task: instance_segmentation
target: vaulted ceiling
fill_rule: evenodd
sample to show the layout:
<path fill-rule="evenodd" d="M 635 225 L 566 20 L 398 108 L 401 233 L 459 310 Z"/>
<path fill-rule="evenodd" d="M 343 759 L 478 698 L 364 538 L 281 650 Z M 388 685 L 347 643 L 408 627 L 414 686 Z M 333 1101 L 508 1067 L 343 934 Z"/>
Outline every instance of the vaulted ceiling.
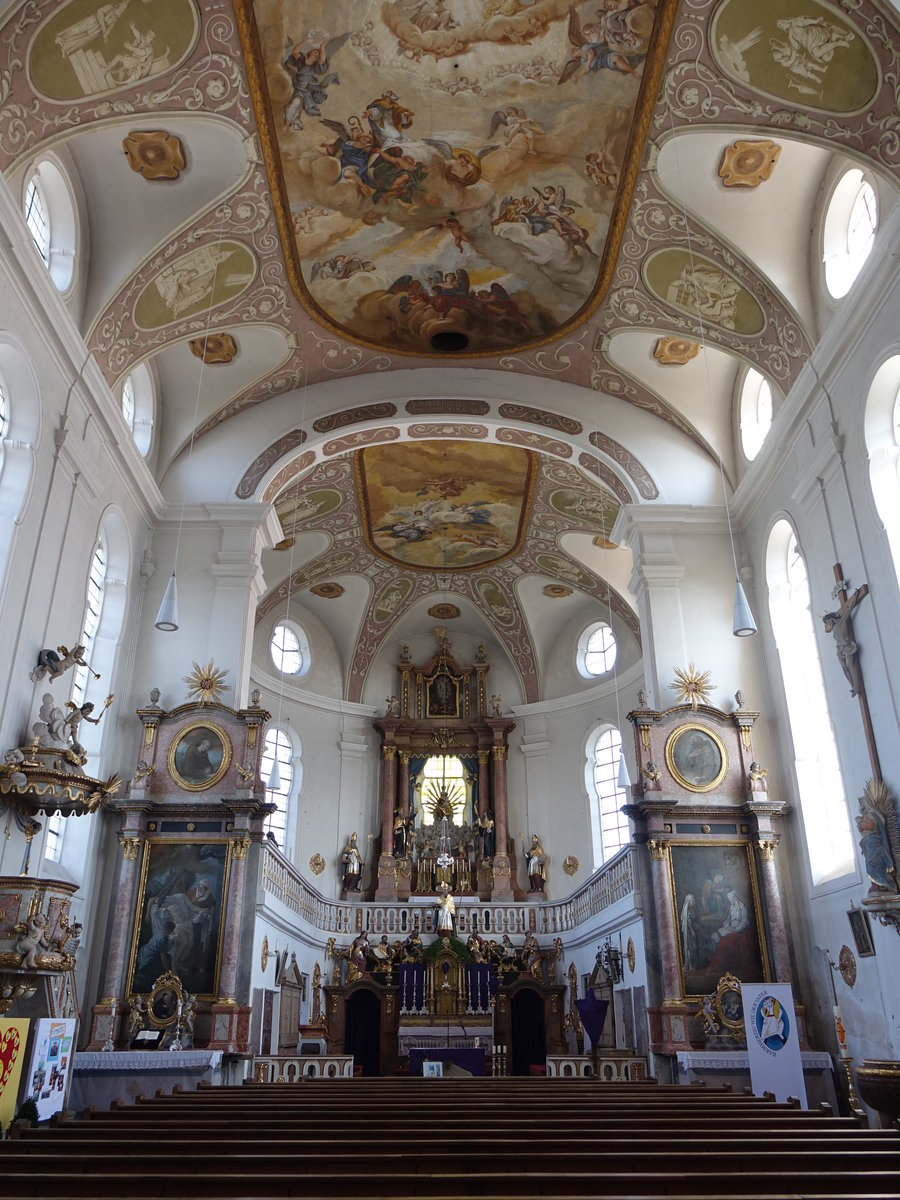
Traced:
<path fill-rule="evenodd" d="M 780 402 L 834 314 L 822 284 L 822 201 L 846 167 L 861 166 L 876 183 L 882 218 L 897 194 L 897 13 L 867 0 L 839 6 L 819 0 L 588 0 L 304 0 L 126 0 L 8 3 L 0 15 L 0 168 L 19 197 L 37 162 L 57 161 L 70 181 L 81 225 L 69 306 L 114 392 L 138 363 L 148 364 L 157 396 L 150 465 L 169 500 L 275 500 L 286 542 L 266 558 L 261 620 L 290 593 L 316 611 L 342 649 L 348 699 L 359 699 L 367 662 L 410 612 L 426 623 L 429 596 L 459 608 L 459 628 L 490 629 L 515 666 L 525 700 L 541 696 L 541 664 L 564 605 L 603 605 L 640 640 L 627 587 L 629 556 L 607 544 L 615 513 L 623 503 L 722 503 L 721 467 L 731 489 L 747 469 L 736 435 L 737 390 L 748 365 L 765 374 Z"/>

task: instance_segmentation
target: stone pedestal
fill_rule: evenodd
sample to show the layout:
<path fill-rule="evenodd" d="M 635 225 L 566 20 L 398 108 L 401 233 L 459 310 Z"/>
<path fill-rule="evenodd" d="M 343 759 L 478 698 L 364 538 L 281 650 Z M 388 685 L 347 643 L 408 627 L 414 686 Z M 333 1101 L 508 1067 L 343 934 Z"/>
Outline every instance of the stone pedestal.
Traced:
<path fill-rule="evenodd" d="M 208 1050 L 220 1050 L 227 1054 L 240 1055 L 251 1055 L 250 1030 L 251 1008 L 233 1003 L 219 1002 L 211 1005 L 211 1036 L 208 1045 Z"/>

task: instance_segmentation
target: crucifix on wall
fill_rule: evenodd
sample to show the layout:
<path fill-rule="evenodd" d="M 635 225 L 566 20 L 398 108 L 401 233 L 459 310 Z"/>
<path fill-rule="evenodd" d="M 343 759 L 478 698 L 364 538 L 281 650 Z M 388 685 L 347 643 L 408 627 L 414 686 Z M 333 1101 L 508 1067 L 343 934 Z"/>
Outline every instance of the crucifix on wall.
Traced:
<path fill-rule="evenodd" d="M 851 688 L 851 695 L 856 696 L 859 701 L 865 736 L 874 778 L 881 782 L 881 771 L 859 658 L 859 648 L 854 636 L 852 621 L 853 610 L 870 593 L 867 584 L 860 585 L 850 596 L 847 592 L 847 582 L 843 576 L 841 564 L 837 563 L 833 567 L 835 582 L 832 597 L 839 602 L 839 606 L 822 617 L 826 632 L 833 636 L 838 659 Z"/>

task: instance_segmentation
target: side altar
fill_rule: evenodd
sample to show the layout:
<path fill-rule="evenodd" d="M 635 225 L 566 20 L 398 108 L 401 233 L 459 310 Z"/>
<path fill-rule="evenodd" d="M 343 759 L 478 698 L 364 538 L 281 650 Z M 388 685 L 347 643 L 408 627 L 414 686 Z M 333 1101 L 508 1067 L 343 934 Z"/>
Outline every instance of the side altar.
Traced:
<path fill-rule="evenodd" d="M 399 695 L 388 697 L 386 714 L 372 723 L 381 740 L 380 833 L 375 899 L 386 900 L 439 893 L 444 885 L 452 892 L 503 901 L 522 897 L 516 884 L 515 847 L 508 834 L 507 771 L 508 738 L 516 723 L 502 715 L 500 695 L 492 695 L 488 712 L 486 677 L 491 667 L 481 646 L 473 663 L 465 666 L 454 657 L 445 629 L 436 628 L 437 649 L 427 662 L 413 663 L 406 646 L 398 663 Z M 344 877 L 345 891 L 359 888 L 360 868 L 355 873 Z"/>

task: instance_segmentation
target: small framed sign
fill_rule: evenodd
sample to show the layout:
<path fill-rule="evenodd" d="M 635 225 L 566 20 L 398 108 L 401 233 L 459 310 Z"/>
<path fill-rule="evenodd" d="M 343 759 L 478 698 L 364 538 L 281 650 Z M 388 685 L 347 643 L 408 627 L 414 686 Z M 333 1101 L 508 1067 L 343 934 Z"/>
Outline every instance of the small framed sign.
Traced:
<path fill-rule="evenodd" d="M 853 907 L 847 913 L 856 948 L 858 957 L 872 957 L 876 953 L 872 939 L 867 914 L 864 910 Z"/>
<path fill-rule="evenodd" d="M 423 1078 L 443 1078 L 443 1063 L 439 1061 L 423 1061 Z"/>

